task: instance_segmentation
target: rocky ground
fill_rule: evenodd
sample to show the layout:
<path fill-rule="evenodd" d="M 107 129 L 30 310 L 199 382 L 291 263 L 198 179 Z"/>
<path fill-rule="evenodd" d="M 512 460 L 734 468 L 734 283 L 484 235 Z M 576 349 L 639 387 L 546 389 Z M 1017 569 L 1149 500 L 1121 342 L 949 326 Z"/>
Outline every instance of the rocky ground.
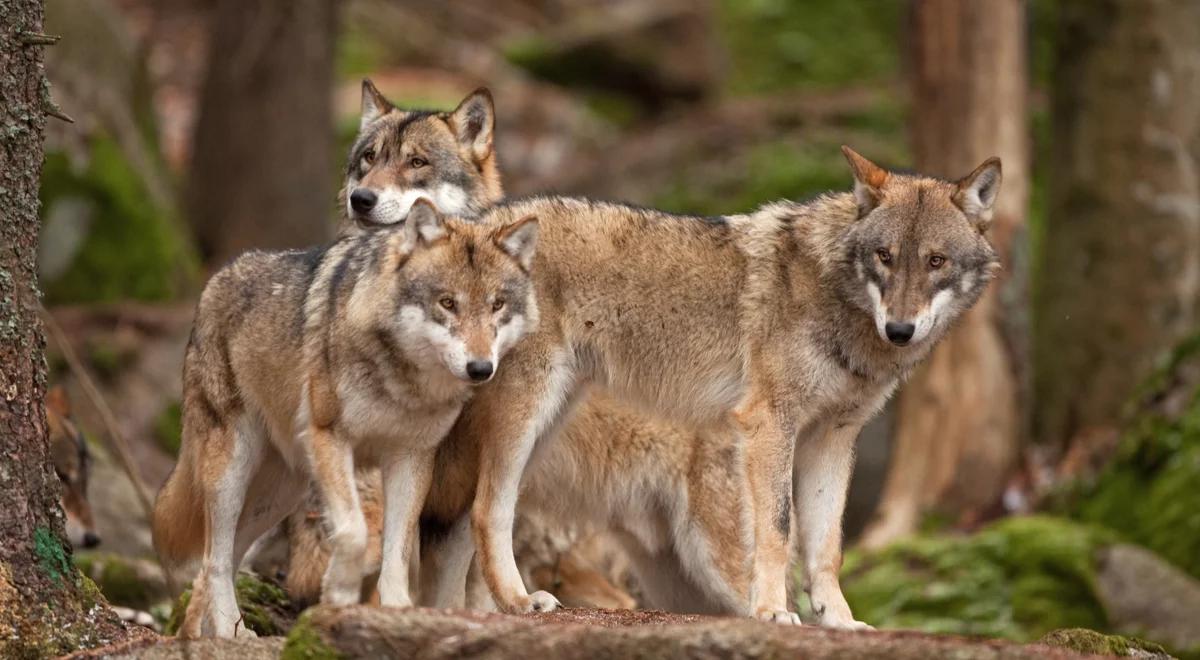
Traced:
<path fill-rule="evenodd" d="M 272 637 L 249 640 L 183 642 L 165 639 L 77 654 L 73 658 L 132 658 L 162 660 L 181 658 L 441 658 L 615 658 L 638 657 L 705 658 L 773 658 L 777 657 L 894 659 L 944 657 L 964 658 L 1050 658 L 1111 656 L 1167 657 L 1160 648 L 1124 638 L 1104 636 L 1086 631 L 1056 631 L 1035 645 L 901 631 L 855 633 L 805 626 L 793 628 L 749 620 L 678 615 L 641 611 L 570 610 L 522 617 L 447 610 L 403 610 L 361 606 L 345 608 L 317 607 L 305 614 L 286 638 Z"/>

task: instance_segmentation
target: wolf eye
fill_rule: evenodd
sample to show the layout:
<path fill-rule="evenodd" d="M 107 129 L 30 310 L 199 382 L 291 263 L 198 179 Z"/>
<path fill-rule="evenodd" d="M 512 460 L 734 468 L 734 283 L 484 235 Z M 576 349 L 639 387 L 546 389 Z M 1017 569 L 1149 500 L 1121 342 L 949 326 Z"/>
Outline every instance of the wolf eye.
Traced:
<path fill-rule="evenodd" d="M 929 257 L 928 261 L 930 268 L 937 269 L 943 266 L 946 260 L 942 255 L 934 254 Z"/>
<path fill-rule="evenodd" d="M 362 158 L 363 162 L 367 164 L 368 166 L 373 164 L 377 155 L 373 149 L 368 149 L 363 153 Z"/>
<path fill-rule="evenodd" d="M 889 250 L 885 248 L 881 248 L 876 251 L 876 254 L 881 263 L 885 264 L 889 264 L 892 260 L 892 256 Z"/>
<path fill-rule="evenodd" d="M 454 311 L 456 307 L 456 303 L 454 299 L 448 296 L 440 299 L 439 303 L 442 307 L 448 311 Z"/>
<path fill-rule="evenodd" d="M 493 311 L 496 312 L 502 309 L 505 305 L 505 300 L 501 298 L 498 298 L 493 302 L 492 307 Z"/>
<path fill-rule="evenodd" d="M 409 162 L 410 167 L 415 169 L 423 167 L 428 165 L 428 161 L 420 157 L 412 157 Z"/>

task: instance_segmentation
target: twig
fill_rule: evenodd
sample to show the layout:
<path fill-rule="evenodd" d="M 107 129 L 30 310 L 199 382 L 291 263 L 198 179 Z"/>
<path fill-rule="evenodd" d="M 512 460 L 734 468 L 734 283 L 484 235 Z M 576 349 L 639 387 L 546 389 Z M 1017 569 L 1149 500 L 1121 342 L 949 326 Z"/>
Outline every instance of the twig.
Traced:
<path fill-rule="evenodd" d="M 54 342 L 60 350 L 70 370 L 77 379 L 85 394 L 100 415 L 108 435 L 110 447 L 116 454 L 121 467 L 132 484 L 148 525 L 153 519 L 153 505 L 149 494 L 149 490 L 138 471 L 128 443 L 123 433 L 119 429 L 114 414 L 53 316 L 39 303 L 40 310 L 43 322 Z M 159 560 L 168 589 L 173 594 L 179 593 L 170 569 Z"/>
<path fill-rule="evenodd" d="M 25 31 L 21 31 L 18 36 L 19 41 L 26 46 L 47 46 L 54 45 L 63 37 L 56 35 L 50 35 L 38 32 Z"/>
<path fill-rule="evenodd" d="M 46 115 L 56 118 L 67 123 L 75 123 L 75 120 L 71 117 L 63 112 L 56 106 L 51 103 L 42 108 Z"/>

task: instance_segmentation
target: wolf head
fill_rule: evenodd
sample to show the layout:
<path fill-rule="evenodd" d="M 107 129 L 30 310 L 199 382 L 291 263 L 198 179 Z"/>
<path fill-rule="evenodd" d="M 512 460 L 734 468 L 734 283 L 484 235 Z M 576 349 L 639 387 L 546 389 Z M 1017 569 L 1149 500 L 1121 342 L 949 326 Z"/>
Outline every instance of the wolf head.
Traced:
<path fill-rule="evenodd" d="M 490 91 L 482 88 L 467 96 L 453 112 L 442 112 L 399 109 L 382 96 L 369 80 L 364 80 L 362 90 L 362 114 L 359 133 L 350 152 L 345 181 L 340 197 L 349 219 L 356 229 L 402 223 L 416 199 L 427 198 L 446 214 L 474 215 L 503 196 L 493 145 L 494 107 Z"/>
<path fill-rule="evenodd" d="M 63 487 L 61 504 L 66 515 L 66 529 L 69 540 L 74 547 L 91 548 L 99 545 L 100 539 L 94 528 L 93 514 L 87 495 L 91 458 L 84 437 L 70 418 L 70 407 L 65 391 L 61 386 L 55 386 L 47 392 L 45 405 L 49 430 L 51 455 L 54 467 Z"/>
<path fill-rule="evenodd" d="M 854 194 L 859 216 L 846 235 L 847 259 L 854 276 L 844 279 L 845 295 L 873 317 L 879 337 L 897 346 L 915 345 L 940 336 L 952 321 L 977 300 L 999 266 L 996 252 L 985 238 L 1001 183 L 1000 159 L 990 158 L 962 179 L 953 182 L 886 171 L 850 149 L 842 147 L 855 177 Z"/>
<path fill-rule="evenodd" d="M 413 206 L 402 230 L 393 231 L 387 242 L 382 272 L 395 272 L 397 277 L 388 278 L 377 294 L 383 296 L 378 306 L 385 311 L 400 342 L 414 362 L 431 367 L 438 363 L 460 379 L 480 384 L 492 378 L 504 354 L 538 323 L 538 312 L 530 272 L 538 230 L 537 219 L 531 216 L 514 223 L 501 226 L 473 223 L 443 216 L 428 200 L 420 199 Z"/>

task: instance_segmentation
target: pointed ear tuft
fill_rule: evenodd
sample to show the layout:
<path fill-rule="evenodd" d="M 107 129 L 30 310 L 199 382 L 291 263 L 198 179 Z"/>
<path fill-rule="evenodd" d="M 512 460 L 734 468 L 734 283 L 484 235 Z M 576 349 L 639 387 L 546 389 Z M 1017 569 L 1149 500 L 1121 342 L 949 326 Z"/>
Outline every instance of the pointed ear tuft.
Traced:
<path fill-rule="evenodd" d="M 538 218 L 531 215 L 523 218 L 498 230 L 494 240 L 501 249 L 512 257 L 526 270 L 531 267 L 535 252 L 535 248 L 538 235 Z"/>
<path fill-rule="evenodd" d="M 362 82 L 362 91 L 361 110 L 360 131 L 373 121 L 386 114 L 394 108 L 393 104 L 383 96 L 369 79 L 364 78 Z"/>
<path fill-rule="evenodd" d="M 423 197 L 416 200 L 411 207 L 405 220 L 406 230 L 405 232 L 414 246 L 419 243 L 430 244 L 444 237 L 446 233 L 443 217 L 436 207 L 429 199 Z"/>
<path fill-rule="evenodd" d="M 979 227 L 980 231 L 986 231 L 990 225 L 996 200 L 999 192 L 1002 180 L 1002 170 L 1000 158 L 991 157 L 957 183 L 958 190 L 954 197 L 954 201 L 973 223 Z"/>
<path fill-rule="evenodd" d="M 866 215 L 878 205 L 882 195 L 882 189 L 889 177 L 889 173 L 885 170 L 856 152 L 844 144 L 841 148 L 851 168 L 855 179 L 854 192 L 855 198 L 858 205 L 860 218 Z"/>
<path fill-rule="evenodd" d="M 494 103 L 490 91 L 486 88 L 479 88 L 466 97 L 450 115 L 448 120 L 451 128 L 462 146 L 467 149 L 476 162 L 484 161 L 492 152 L 495 121 Z"/>

